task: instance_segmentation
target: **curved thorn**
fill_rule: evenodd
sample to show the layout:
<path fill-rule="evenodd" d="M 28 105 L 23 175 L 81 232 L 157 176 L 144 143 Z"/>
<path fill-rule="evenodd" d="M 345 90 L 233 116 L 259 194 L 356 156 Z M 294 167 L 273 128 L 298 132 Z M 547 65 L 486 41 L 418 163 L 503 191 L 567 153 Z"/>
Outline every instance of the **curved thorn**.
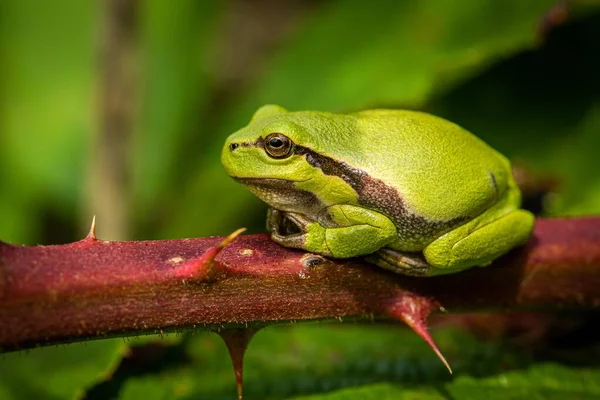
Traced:
<path fill-rule="evenodd" d="M 229 244 L 242 233 L 248 228 L 243 227 L 238 229 L 229 235 L 222 241 L 218 247 L 222 249 L 228 245 Z"/>
<path fill-rule="evenodd" d="M 394 297 L 392 301 L 383 307 L 389 316 L 401 320 L 404 322 L 427 343 L 452 375 L 452 369 L 435 342 L 431 336 L 427 326 L 427 318 L 432 310 L 440 306 L 433 300 L 406 292 L 401 292 L 398 296 Z"/>
<path fill-rule="evenodd" d="M 219 245 L 210 248 L 200 255 L 191 259 L 177 267 L 172 273 L 177 277 L 192 280 L 201 281 L 205 281 L 213 279 L 215 274 L 214 260 L 219 253 L 229 244 L 243 232 L 247 229 L 245 228 L 240 228 L 223 239 Z"/>
<path fill-rule="evenodd" d="M 407 313 L 400 313 L 399 317 L 415 332 L 427 343 L 447 369 L 451 375 L 453 372 L 449 364 L 444 356 L 433 339 L 426 325 L 426 321 L 422 319 L 415 319 L 414 316 Z"/>

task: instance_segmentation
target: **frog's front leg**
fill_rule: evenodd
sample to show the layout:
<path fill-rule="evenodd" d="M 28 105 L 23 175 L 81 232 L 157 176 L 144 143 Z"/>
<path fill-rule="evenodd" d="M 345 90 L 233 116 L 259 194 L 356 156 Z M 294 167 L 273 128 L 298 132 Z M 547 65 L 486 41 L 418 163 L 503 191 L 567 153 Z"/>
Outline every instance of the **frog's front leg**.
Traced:
<path fill-rule="evenodd" d="M 355 257 L 372 253 L 397 239 L 397 231 L 391 220 L 382 214 L 359 207 L 348 205 L 335 205 L 329 207 L 321 213 L 317 221 L 296 213 L 271 211 L 267 223 L 273 240 L 283 246 L 303 249 L 312 252 L 337 258 Z M 291 234 L 284 234 L 290 229 L 286 228 L 290 221 L 298 227 L 299 233 Z"/>

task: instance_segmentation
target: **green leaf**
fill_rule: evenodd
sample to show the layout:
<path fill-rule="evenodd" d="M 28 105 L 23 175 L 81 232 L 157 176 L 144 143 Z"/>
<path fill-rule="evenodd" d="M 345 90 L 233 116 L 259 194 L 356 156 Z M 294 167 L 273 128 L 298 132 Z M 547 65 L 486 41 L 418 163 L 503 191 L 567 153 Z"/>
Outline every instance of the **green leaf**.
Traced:
<path fill-rule="evenodd" d="M 424 400 L 444 400 L 448 398 L 444 396 L 434 387 L 414 388 L 406 388 L 401 385 L 387 384 L 373 384 L 355 388 L 343 389 L 326 394 L 292 397 L 289 399 L 300 400 L 352 400 L 356 399 L 367 400 L 411 400 L 415 399 Z"/>
<path fill-rule="evenodd" d="M 131 379 L 126 383 L 121 392 L 119 399 L 124 400 L 136 400 L 140 399 L 151 400 L 168 400 L 182 398 L 187 394 L 184 388 L 180 387 L 178 391 L 177 387 L 180 383 L 176 383 L 172 380 L 157 379 L 156 377 L 147 377 L 143 378 L 137 378 Z"/>
<path fill-rule="evenodd" d="M 22 399 L 74 399 L 81 398 L 87 388 L 98 382 L 108 378 L 117 366 L 125 352 L 127 347 L 121 339 L 100 340 L 49 348 L 7 354 L 0 356 L 0 396 L 3 400 Z"/>
<path fill-rule="evenodd" d="M 586 368 L 571 368 L 554 364 L 540 364 L 524 370 L 511 371 L 483 378 L 478 378 L 466 375 L 457 376 L 452 382 L 444 384 L 424 385 L 409 387 L 398 384 L 374 384 L 361 387 L 344 389 L 320 395 L 292 397 L 297 400 L 320 400 L 371 399 L 393 400 L 398 399 L 446 399 L 450 398 L 461 399 L 512 400 L 529 399 L 535 400 L 568 399 L 596 399 L 600 394 L 600 371 Z"/>
<path fill-rule="evenodd" d="M 563 366 L 555 364 L 538 364 L 524 370 L 511 371 L 484 378 L 475 378 L 467 376 L 459 376 L 450 384 L 445 385 L 446 392 L 455 398 L 479 398 L 488 400 L 521 399 L 585 399 L 598 398 L 600 394 L 600 370 L 588 368 L 578 368 Z"/>
<path fill-rule="evenodd" d="M 541 48 L 523 53 L 494 67 L 432 103 L 430 110 L 465 127 L 510 158 L 521 160 L 534 170 L 558 178 L 559 184 L 558 192 L 548 206 L 548 212 L 553 215 L 568 215 L 596 213 L 600 212 L 600 175 L 594 172 L 598 170 L 598 150 L 600 146 L 600 96 L 600 87 L 597 82 L 597 72 L 600 68 L 600 59 L 589 55 L 600 53 L 600 44 L 588 38 L 600 36 L 600 13 L 596 12 L 562 27 L 551 35 Z"/>
<path fill-rule="evenodd" d="M 539 20 L 554 2 L 542 0 L 524 2 L 516 0 L 498 2 L 464 1 L 459 6 L 444 0 L 399 2 L 391 0 L 374 2 L 366 8 L 362 2 L 331 1 L 315 13 L 304 28 L 266 70 L 263 83 L 252 97 L 252 102 L 278 102 L 291 109 L 351 109 L 380 104 L 423 104 L 431 93 L 462 79 L 473 74 L 493 61 L 523 48 L 531 47 L 536 39 Z"/>

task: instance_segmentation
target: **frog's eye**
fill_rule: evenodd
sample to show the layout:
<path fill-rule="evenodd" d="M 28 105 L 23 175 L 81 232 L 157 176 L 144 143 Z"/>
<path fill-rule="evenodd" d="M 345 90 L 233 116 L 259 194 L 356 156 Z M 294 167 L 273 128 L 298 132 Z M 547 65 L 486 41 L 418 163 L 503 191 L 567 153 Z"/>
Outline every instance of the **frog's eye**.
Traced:
<path fill-rule="evenodd" d="M 293 143 L 291 139 L 284 135 L 280 133 L 272 133 L 265 138 L 264 142 L 264 146 L 267 153 L 270 157 L 279 159 L 288 157 L 292 154 Z"/>

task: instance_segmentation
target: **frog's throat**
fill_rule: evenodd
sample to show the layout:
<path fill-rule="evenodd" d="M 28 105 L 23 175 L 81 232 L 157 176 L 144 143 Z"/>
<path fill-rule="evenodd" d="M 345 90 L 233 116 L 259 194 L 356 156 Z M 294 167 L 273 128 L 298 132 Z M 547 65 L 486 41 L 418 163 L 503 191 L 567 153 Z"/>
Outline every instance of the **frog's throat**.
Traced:
<path fill-rule="evenodd" d="M 249 190 L 263 201 L 275 209 L 283 211 L 299 213 L 305 215 L 315 215 L 324 208 L 324 204 L 320 201 L 314 193 L 299 189 L 294 184 L 297 181 L 273 178 L 244 178 L 234 177 L 235 180 L 246 186 Z"/>

